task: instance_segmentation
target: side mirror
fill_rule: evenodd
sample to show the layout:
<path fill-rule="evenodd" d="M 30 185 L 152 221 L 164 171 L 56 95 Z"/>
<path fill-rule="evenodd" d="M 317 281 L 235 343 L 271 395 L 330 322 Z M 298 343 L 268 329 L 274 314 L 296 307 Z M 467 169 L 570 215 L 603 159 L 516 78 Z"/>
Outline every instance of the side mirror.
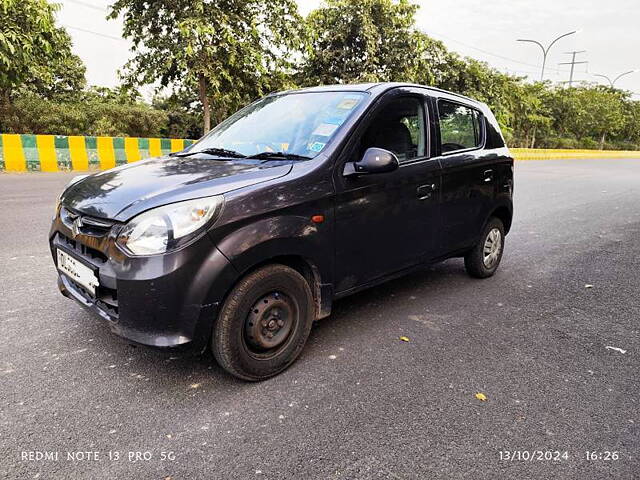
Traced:
<path fill-rule="evenodd" d="M 344 170 L 344 176 L 352 176 L 364 174 L 384 173 L 391 172 L 399 168 L 399 161 L 396 155 L 390 151 L 375 147 L 367 149 L 360 161 L 347 163 Z"/>

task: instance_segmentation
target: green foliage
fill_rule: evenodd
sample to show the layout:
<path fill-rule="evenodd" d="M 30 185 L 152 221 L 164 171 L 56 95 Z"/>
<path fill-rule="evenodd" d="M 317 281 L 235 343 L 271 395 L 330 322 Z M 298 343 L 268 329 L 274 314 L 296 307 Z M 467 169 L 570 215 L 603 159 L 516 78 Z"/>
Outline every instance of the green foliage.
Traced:
<path fill-rule="evenodd" d="M 450 52 L 439 42 L 418 31 L 415 24 L 415 14 L 418 7 L 407 0 L 328 0 L 307 17 L 311 38 L 311 46 L 296 78 L 300 85 L 309 85 L 376 81 L 401 81 L 430 85 L 463 94 L 487 103 L 493 111 L 509 144 L 515 147 L 545 146 L 551 148 L 596 148 L 601 147 L 635 149 L 640 148 L 640 102 L 632 101 L 627 93 L 603 87 L 582 86 L 570 89 L 553 87 L 547 83 L 528 84 L 521 78 L 504 74 L 479 61 Z"/>
<path fill-rule="evenodd" d="M 624 126 L 620 132 L 619 137 L 624 139 L 627 144 L 624 148 L 629 150 L 630 145 L 640 145 L 640 102 L 636 101 L 626 101 L 624 112 L 625 117 Z"/>
<path fill-rule="evenodd" d="M 112 7 L 111 18 L 122 14 L 124 18 L 124 35 L 133 41 L 135 55 L 126 67 L 126 79 L 131 85 L 148 84 L 159 81 L 162 86 L 171 86 L 186 89 L 199 99 L 203 107 L 204 126 L 207 131 L 211 104 L 217 122 L 242 105 L 286 83 L 284 74 L 293 64 L 292 60 L 303 46 L 305 31 L 294 0 L 272 0 L 268 2 L 256 0 L 222 0 L 215 2 L 200 0 L 175 0 L 159 2 L 150 2 L 146 0 L 117 0 Z"/>
<path fill-rule="evenodd" d="M 0 131 L 10 131 L 21 120 L 13 102 L 14 96 L 35 93 L 47 98 L 63 98 L 83 89 L 85 85 L 85 67 L 81 60 L 71 52 L 71 39 L 64 29 L 55 26 L 55 16 L 58 6 L 43 0 L 0 0 Z"/>
<path fill-rule="evenodd" d="M 413 29 L 413 19 L 418 7 L 405 0 L 397 2 L 390 0 L 327 0 L 325 6 L 312 12 L 307 19 L 311 34 L 311 54 L 302 69 L 303 82 L 308 84 L 321 83 L 325 84 L 388 81 L 394 81 L 416 76 L 420 61 L 415 52 L 420 49 L 423 36 Z"/>
<path fill-rule="evenodd" d="M 48 94 L 59 94 L 81 88 L 85 85 L 84 75 L 85 69 L 80 59 L 71 53 L 71 39 L 64 29 L 56 27 L 54 14 L 59 7 L 44 0 L 0 0 L 0 91 L 6 100 L 12 91 L 18 88 L 29 89 Z"/>
<path fill-rule="evenodd" d="M 440 116 L 440 128 L 442 143 L 443 145 L 451 143 L 457 145 L 461 148 L 472 148 L 478 145 L 480 139 L 479 134 L 480 130 L 479 125 L 478 115 L 471 109 L 447 102 L 439 102 L 438 109 Z"/>
<path fill-rule="evenodd" d="M 167 96 L 158 95 L 153 99 L 152 106 L 156 109 L 166 112 L 168 116 L 168 123 L 160 130 L 160 136 L 172 138 L 192 138 L 194 139 L 202 137 L 202 113 L 200 108 L 194 108 L 194 102 L 187 92 L 179 91 Z"/>
<path fill-rule="evenodd" d="M 94 92 L 88 91 L 73 101 L 62 101 L 45 99 L 34 93 L 25 93 L 15 98 L 12 113 L 4 118 L 4 133 L 28 133 L 70 135 L 95 135 L 149 137 L 158 135 L 167 126 L 168 116 L 166 112 L 154 109 L 147 105 L 139 103 L 127 103 L 113 99 L 107 99 Z"/>
<path fill-rule="evenodd" d="M 137 92 L 126 89 L 85 88 L 85 67 L 81 60 L 71 52 L 71 39 L 65 30 L 55 26 L 55 16 L 58 6 L 43 0 L 0 0 L 0 131 L 10 133 L 30 133 L 72 135 L 107 135 L 154 136 L 167 127 L 169 117 L 165 112 L 154 109 L 142 103 Z"/>
<path fill-rule="evenodd" d="M 552 105 L 552 115 L 555 120 L 556 131 L 564 135 L 568 134 L 578 139 L 583 137 L 598 138 L 603 142 L 606 135 L 615 136 L 625 127 L 624 103 L 630 99 L 625 93 L 608 88 L 601 87 L 586 88 L 557 89 L 553 90 L 554 101 Z"/>
<path fill-rule="evenodd" d="M 408 0 L 327 0 L 304 20 L 299 16 L 295 0 L 172 0 L 153 2 L 146 0 L 114 0 L 110 16 L 124 18 L 124 34 L 134 42 L 133 56 L 124 71 L 124 86 L 117 88 L 85 87 L 83 62 L 71 52 L 70 36 L 53 21 L 57 6 L 44 0 L 0 0 L 0 128 L 2 132 L 147 136 L 198 138 L 211 122 L 218 123 L 234 111 L 268 92 L 310 85 L 386 81 L 411 82 L 439 87 L 473 97 L 490 105 L 510 146 L 516 147 L 640 149 L 640 104 L 627 93 L 616 89 L 583 85 L 573 88 L 554 87 L 549 83 L 528 83 L 524 79 L 502 73 L 477 60 L 462 57 L 417 29 L 414 20 L 418 7 Z M 137 86 L 158 83 L 163 94 L 155 97 L 151 106 L 142 102 Z"/>

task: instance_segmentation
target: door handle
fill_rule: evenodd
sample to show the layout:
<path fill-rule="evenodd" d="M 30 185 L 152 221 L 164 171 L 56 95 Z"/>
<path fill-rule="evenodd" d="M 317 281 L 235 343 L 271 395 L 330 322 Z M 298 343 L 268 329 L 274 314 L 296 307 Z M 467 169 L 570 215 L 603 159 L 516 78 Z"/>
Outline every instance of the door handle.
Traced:
<path fill-rule="evenodd" d="M 431 198 L 432 194 L 436 191 L 437 187 L 435 183 L 431 184 L 430 184 L 419 186 L 417 189 L 417 194 L 419 198 L 419 200 L 425 200 Z"/>
<path fill-rule="evenodd" d="M 491 169 L 489 169 L 484 171 L 484 176 L 483 174 L 484 181 L 485 183 L 489 183 L 493 181 L 493 170 Z"/>

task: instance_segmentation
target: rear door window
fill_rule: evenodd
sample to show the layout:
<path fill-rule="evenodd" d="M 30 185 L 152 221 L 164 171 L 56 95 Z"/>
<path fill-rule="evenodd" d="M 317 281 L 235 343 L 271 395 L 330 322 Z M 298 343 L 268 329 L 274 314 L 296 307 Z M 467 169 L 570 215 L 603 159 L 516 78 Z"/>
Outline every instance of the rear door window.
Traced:
<path fill-rule="evenodd" d="M 480 117 L 480 113 L 475 109 L 456 103 L 444 100 L 438 100 L 438 106 L 441 148 L 443 154 L 449 153 L 462 150 L 467 150 L 480 147 L 482 143 L 482 135 Z"/>

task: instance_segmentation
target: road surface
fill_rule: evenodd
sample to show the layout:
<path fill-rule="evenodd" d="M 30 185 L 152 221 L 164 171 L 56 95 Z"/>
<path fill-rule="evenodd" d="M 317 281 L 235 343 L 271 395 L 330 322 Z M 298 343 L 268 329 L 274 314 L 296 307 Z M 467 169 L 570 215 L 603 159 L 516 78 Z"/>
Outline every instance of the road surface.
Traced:
<path fill-rule="evenodd" d="M 523 162 L 516 165 L 515 219 L 500 270 L 494 278 L 480 281 L 466 277 L 461 260 L 452 260 L 338 302 L 331 316 L 317 324 L 299 361 L 275 379 L 256 384 L 244 383 L 225 374 L 209 356 L 193 358 L 136 346 L 111 334 L 101 321 L 58 293 L 46 238 L 56 196 L 73 174 L 0 174 L 2 248 L 0 254 L 0 478 L 11 478 L 334 479 L 440 478 L 631 479 L 640 474 L 640 337 L 640 160 L 602 160 Z M 538 459 L 549 451 L 556 460 Z M 475 393 L 484 393 L 488 401 L 477 400 Z M 36 452 L 50 453 L 38 461 Z"/>

